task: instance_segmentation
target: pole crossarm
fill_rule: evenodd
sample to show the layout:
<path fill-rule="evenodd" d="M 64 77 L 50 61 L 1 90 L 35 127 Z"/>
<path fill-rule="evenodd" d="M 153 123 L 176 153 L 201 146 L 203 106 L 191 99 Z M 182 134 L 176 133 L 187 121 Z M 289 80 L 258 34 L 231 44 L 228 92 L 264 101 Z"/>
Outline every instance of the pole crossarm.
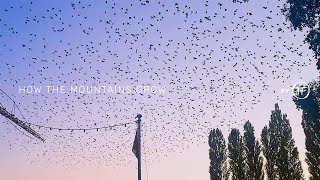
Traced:
<path fill-rule="evenodd" d="M 22 121 L 14 116 L 14 114 L 9 113 L 6 109 L 0 106 L 0 114 L 2 115 L 16 124 L 29 133 L 35 137 L 42 141 L 45 141 L 45 139 L 38 133 L 29 126 L 26 122 Z"/>

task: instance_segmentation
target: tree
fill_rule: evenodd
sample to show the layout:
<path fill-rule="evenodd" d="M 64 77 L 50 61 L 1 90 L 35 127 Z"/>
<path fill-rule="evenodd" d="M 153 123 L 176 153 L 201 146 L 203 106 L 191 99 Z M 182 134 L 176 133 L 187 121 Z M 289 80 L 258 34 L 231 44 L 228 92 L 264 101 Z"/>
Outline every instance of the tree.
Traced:
<path fill-rule="evenodd" d="M 309 45 L 309 49 L 313 51 L 314 52 L 314 56 L 318 59 L 317 66 L 318 71 L 320 68 L 320 17 L 319 19 L 320 11 L 320 1 L 318 0 L 287 0 L 287 3 L 283 9 L 283 12 L 286 17 L 287 20 L 291 22 L 291 24 L 295 30 L 299 29 L 300 31 L 304 29 L 308 29 L 308 33 L 306 38 L 305 41 L 310 44 Z"/>
<path fill-rule="evenodd" d="M 263 153 L 266 159 L 266 173 L 268 180 L 276 180 L 277 178 L 277 170 L 275 165 L 276 163 L 276 157 L 277 155 L 275 147 L 274 142 L 272 142 L 271 143 L 269 130 L 267 126 L 265 126 L 262 131 L 261 136 L 261 141 L 263 146 L 262 151 L 263 149 Z"/>
<path fill-rule="evenodd" d="M 264 179 L 263 166 L 263 160 L 261 156 L 260 158 L 261 148 L 260 143 L 256 139 L 254 133 L 254 128 L 251 123 L 247 121 L 244 126 L 244 137 L 243 139 L 246 164 L 246 171 L 245 175 L 247 180 L 262 180 Z"/>
<path fill-rule="evenodd" d="M 299 180 L 304 179 L 303 174 L 301 163 L 299 159 L 299 154 L 293 138 L 292 137 L 292 129 L 286 114 L 282 114 L 279 108 L 278 104 L 275 104 L 275 110 L 273 110 L 271 114 L 271 118 L 269 122 L 269 127 L 265 127 L 262 132 L 262 135 L 261 139 L 264 146 L 264 150 L 267 161 L 267 174 L 269 179 L 294 180 Z"/>
<path fill-rule="evenodd" d="M 210 165 L 209 169 L 210 177 L 211 180 L 222 180 L 223 178 L 223 166 L 225 162 L 226 158 L 226 147 L 225 140 L 222 133 L 220 129 L 217 128 L 210 131 L 208 143 L 210 148 L 209 151 Z"/>
<path fill-rule="evenodd" d="M 319 108 L 320 102 L 320 81 L 314 81 L 309 83 L 309 87 L 310 91 L 309 95 L 304 99 L 299 99 L 294 96 L 294 101 L 298 109 L 302 111 L 302 125 L 304 130 L 305 136 L 305 146 L 307 151 L 306 154 L 306 161 L 308 165 L 308 169 L 310 174 L 310 180 L 320 180 L 320 106 Z"/>
<path fill-rule="evenodd" d="M 229 162 L 229 169 L 232 176 L 232 178 L 230 179 L 237 180 L 244 180 L 245 178 L 245 173 L 244 175 L 245 169 L 245 163 L 244 150 L 242 138 L 238 129 L 235 129 L 233 128 L 230 133 L 228 139 L 228 152 L 230 161 Z"/>

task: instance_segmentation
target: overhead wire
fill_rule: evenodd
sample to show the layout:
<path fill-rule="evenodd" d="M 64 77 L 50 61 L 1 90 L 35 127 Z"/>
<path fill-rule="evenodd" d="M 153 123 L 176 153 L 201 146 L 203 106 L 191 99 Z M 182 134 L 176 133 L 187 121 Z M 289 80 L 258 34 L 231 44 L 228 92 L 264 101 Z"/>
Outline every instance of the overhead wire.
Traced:
<path fill-rule="evenodd" d="M 132 121 L 124 123 L 117 124 L 105 126 L 94 127 L 86 128 L 70 128 L 58 127 L 48 126 L 32 123 L 27 121 L 27 120 L 23 114 L 21 110 L 15 101 L 7 94 L 0 88 L 0 91 L 6 96 L 14 103 L 14 107 L 16 107 L 24 120 L 23 123 L 25 123 L 29 125 L 30 126 L 35 126 L 39 128 L 40 130 L 41 128 L 53 130 L 66 131 L 89 131 L 94 130 L 98 131 L 101 129 L 106 129 L 104 130 L 110 129 L 110 130 L 116 127 L 122 126 L 127 127 L 125 126 L 132 124 L 134 124 L 138 121 Z M 15 108 L 14 109 L 15 111 Z"/>

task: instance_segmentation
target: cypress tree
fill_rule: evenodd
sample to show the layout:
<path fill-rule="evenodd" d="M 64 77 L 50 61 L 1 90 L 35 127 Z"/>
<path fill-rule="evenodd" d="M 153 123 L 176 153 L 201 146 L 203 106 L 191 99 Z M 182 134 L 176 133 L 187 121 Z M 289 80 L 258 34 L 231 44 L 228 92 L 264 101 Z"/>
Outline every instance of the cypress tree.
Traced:
<path fill-rule="evenodd" d="M 266 159 L 266 163 L 265 170 L 266 168 L 266 173 L 268 180 L 276 180 L 277 178 L 277 170 L 275 165 L 276 163 L 276 156 L 277 156 L 275 147 L 274 142 L 272 142 L 271 143 L 269 130 L 267 126 L 265 126 L 262 131 L 261 136 L 261 141 L 263 146 L 262 151 L 263 149 L 263 153 Z"/>
<path fill-rule="evenodd" d="M 244 180 L 245 178 L 245 163 L 244 150 L 242 138 L 238 129 L 235 129 L 233 128 L 230 133 L 228 139 L 228 152 L 230 161 L 229 162 L 229 170 L 232 176 L 232 180 Z"/>
<path fill-rule="evenodd" d="M 290 124 L 286 114 L 282 114 L 279 108 L 278 104 L 275 105 L 275 110 L 272 111 L 271 118 L 269 122 L 269 128 L 265 127 L 262 133 L 262 140 L 264 147 L 265 151 L 265 156 L 267 160 L 267 173 L 269 179 L 292 180 L 299 180 L 304 179 L 303 174 L 301 163 L 299 159 L 297 147 L 295 147 L 295 142 L 292 136 L 292 130 Z"/>
<path fill-rule="evenodd" d="M 225 162 L 226 158 L 226 147 L 225 140 L 221 131 L 221 130 L 217 128 L 210 131 L 208 143 L 209 143 L 209 151 L 210 165 L 209 169 L 210 177 L 211 180 L 221 180 L 224 178 L 223 175 L 223 166 Z"/>
<path fill-rule="evenodd" d="M 246 163 L 246 171 L 245 176 L 246 176 L 245 180 L 262 180 L 264 179 L 263 166 L 263 160 L 261 156 L 260 155 L 261 151 L 261 147 L 259 141 L 256 140 L 254 133 L 254 128 L 251 123 L 247 121 L 244 126 L 244 137 L 243 139 Z"/>

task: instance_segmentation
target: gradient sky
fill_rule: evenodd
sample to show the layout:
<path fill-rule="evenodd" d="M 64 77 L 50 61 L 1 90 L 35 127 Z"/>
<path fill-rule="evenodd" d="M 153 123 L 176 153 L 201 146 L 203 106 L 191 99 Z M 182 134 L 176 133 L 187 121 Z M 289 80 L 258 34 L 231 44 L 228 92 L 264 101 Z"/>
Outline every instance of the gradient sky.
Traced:
<path fill-rule="evenodd" d="M 248 3 L 233 3 L 229 0 L 209 1 L 133 1 L 132 4 L 124 1 L 45 1 L 11 1 L 0 2 L 0 87 L 15 100 L 27 121 L 38 125 L 66 128 L 80 128 L 99 127 L 135 121 L 136 113 L 142 113 L 143 153 L 143 179 L 159 180 L 164 179 L 209 179 L 209 166 L 207 137 L 210 129 L 218 127 L 222 129 L 226 138 L 231 127 L 242 128 L 245 121 L 249 120 L 254 124 L 258 138 L 263 127 L 267 124 L 274 104 L 278 102 L 283 112 L 288 114 L 301 159 L 304 159 L 304 136 L 301 125 L 301 112 L 297 111 L 292 99 L 292 93 L 285 94 L 281 93 L 281 88 L 291 88 L 297 82 L 308 82 L 318 77 L 314 59 L 308 45 L 303 43 L 304 32 L 292 31 L 281 12 L 284 1 L 270 1 L 260 2 L 252 0 Z M 0 131 L 0 179 L 20 180 L 21 179 L 46 180 L 61 179 L 108 179 L 113 180 L 136 179 L 136 159 L 132 152 L 132 146 L 136 125 L 124 126 L 106 130 L 80 131 L 63 131 L 32 127 L 47 139 L 44 143 L 26 136 L 7 121 L 4 117 L 0 117 L 1 126 Z M 129 86 L 133 89 L 138 86 L 148 85 L 166 87 L 166 93 L 84 93 L 48 93 L 44 91 L 47 85 L 63 86 Z M 19 86 L 41 86 L 43 91 L 37 94 L 19 93 Z M 1 104 L 10 111 L 14 104 L 1 93 Z M 22 115 L 16 111 L 16 116 L 22 119 Z"/>

